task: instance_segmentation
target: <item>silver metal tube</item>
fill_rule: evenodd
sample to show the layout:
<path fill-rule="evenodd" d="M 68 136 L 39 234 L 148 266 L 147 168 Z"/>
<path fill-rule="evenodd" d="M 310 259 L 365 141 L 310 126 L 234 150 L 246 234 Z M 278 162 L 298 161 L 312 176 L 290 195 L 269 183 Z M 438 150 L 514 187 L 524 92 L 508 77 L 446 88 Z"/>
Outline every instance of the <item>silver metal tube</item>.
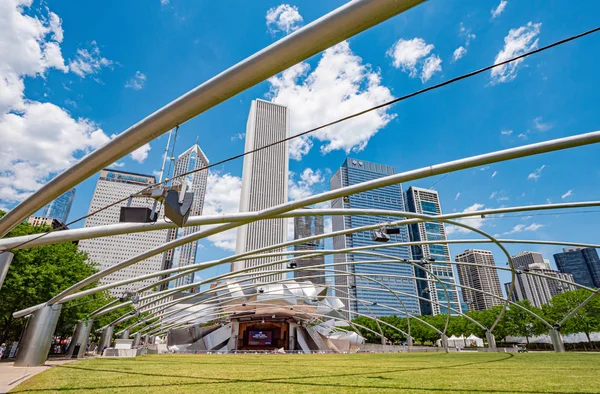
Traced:
<path fill-rule="evenodd" d="M 44 364 L 48 355 L 57 323 L 59 318 L 62 305 L 51 305 L 40 309 L 35 312 L 28 323 L 24 333 L 14 365 L 20 367 L 34 367 Z"/>
<path fill-rule="evenodd" d="M 338 43 L 386 20 L 422 2 L 422 0 L 356 0 L 348 3 L 267 47 L 190 91 L 121 133 L 105 145 L 91 153 L 52 180 L 0 219 L 0 237 L 37 210 L 95 173 L 146 143 L 203 112 L 268 78 Z"/>
<path fill-rule="evenodd" d="M 175 223 L 159 220 L 154 223 L 122 223 L 52 232 L 40 238 L 40 234 L 36 234 L 0 239 L 0 251 L 7 250 L 16 250 L 63 242 L 125 234 L 153 231 L 176 228 Z M 482 210 L 474 212 L 456 212 L 439 216 L 448 219 L 453 219 L 473 216 L 501 214 L 530 211 L 595 207 L 600 206 L 600 201 L 586 201 L 580 202 L 508 207 Z M 331 216 L 346 215 L 404 217 L 403 211 L 371 209 L 312 209 L 307 213 L 305 209 L 297 209 L 274 216 L 278 218 L 289 218 L 299 216 Z M 184 226 L 201 226 L 245 221 L 254 219 L 254 212 L 199 216 L 191 216 Z"/>

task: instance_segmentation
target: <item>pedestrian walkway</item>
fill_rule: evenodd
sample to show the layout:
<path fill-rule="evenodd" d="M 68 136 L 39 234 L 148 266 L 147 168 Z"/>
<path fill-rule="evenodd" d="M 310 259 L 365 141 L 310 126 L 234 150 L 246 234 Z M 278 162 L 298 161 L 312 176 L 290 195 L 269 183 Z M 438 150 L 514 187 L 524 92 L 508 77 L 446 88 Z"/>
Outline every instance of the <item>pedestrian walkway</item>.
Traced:
<path fill-rule="evenodd" d="M 6 393 L 25 380 L 51 367 L 74 361 L 76 359 L 59 358 L 47 360 L 44 365 L 36 367 L 13 367 L 14 362 L 0 362 L 0 393 Z"/>

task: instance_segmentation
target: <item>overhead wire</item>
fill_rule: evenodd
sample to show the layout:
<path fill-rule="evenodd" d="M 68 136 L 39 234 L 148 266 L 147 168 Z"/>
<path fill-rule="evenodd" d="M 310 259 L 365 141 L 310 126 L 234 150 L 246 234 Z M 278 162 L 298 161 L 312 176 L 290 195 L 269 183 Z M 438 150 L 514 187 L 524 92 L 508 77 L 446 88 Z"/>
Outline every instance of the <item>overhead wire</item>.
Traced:
<path fill-rule="evenodd" d="M 140 192 L 171 182 L 175 179 L 189 175 L 193 173 L 209 169 L 243 157 L 247 155 L 261 151 L 282 143 L 313 133 L 317 131 L 346 121 L 383 108 L 425 93 L 480 74 L 493 69 L 525 58 L 532 55 L 537 54 L 558 46 L 600 31 L 600 26 L 552 43 L 511 58 L 461 75 L 431 86 L 418 90 L 383 103 L 338 119 L 321 125 L 303 132 L 248 151 L 181 174 L 144 188 Z M 26 241 L 12 248 L 18 248 L 55 231 L 61 230 L 71 225 L 105 210 L 129 199 L 129 196 L 117 201 L 116 201 L 68 223 L 44 233 L 40 234 L 40 236 Z M 445 178 L 443 177 L 433 185 Z M 0 250 L 0 254 L 6 252 Z"/>

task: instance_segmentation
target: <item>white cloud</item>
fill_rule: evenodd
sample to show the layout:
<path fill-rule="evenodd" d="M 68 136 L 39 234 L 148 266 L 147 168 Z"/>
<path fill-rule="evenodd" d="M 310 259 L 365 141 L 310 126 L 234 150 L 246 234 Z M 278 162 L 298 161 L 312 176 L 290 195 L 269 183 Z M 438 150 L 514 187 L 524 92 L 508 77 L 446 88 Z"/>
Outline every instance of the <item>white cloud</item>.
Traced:
<path fill-rule="evenodd" d="M 501 133 L 503 135 L 511 135 L 513 132 L 513 130 L 502 130 Z"/>
<path fill-rule="evenodd" d="M 344 42 L 325 51 L 315 69 L 309 73 L 310 67 L 305 61 L 268 80 L 271 86 L 269 96 L 274 103 L 288 106 L 291 114 L 291 135 L 295 135 L 323 124 L 385 102 L 393 98 L 389 89 L 382 85 L 379 74 L 371 70 L 370 65 L 364 65 L 361 58 L 353 54 L 348 43 Z M 313 145 L 312 138 L 326 143 L 321 148 L 322 153 L 339 150 L 359 152 L 365 148 L 370 138 L 389 123 L 394 117 L 386 107 L 359 117 L 315 132 L 308 136 L 297 138 L 289 142 L 289 150 L 291 158 L 298 160 L 308 153 Z"/>
<path fill-rule="evenodd" d="M 544 124 L 543 119 L 541 116 L 534 118 L 534 127 L 539 131 L 544 132 L 549 130 L 552 128 L 552 124 L 550 123 L 545 123 Z"/>
<path fill-rule="evenodd" d="M 523 133 L 522 133 L 517 136 L 517 137 L 521 139 L 527 139 L 527 135 Z"/>
<path fill-rule="evenodd" d="M 534 172 L 529 174 L 527 179 L 531 179 L 535 181 L 537 181 L 541 176 L 542 170 L 547 166 L 543 165 L 541 167 L 537 168 Z"/>
<path fill-rule="evenodd" d="M 207 180 L 207 187 L 203 210 L 203 215 L 213 215 L 227 213 L 234 213 L 239 212 L 239 208 L 241 188 L 241 178 L 232 175 L 228 173 L 224 174 L 216 172 L 209 172 Z M 207 238 L 214 246 L 230 251 L 235 251 L 237 229 L 232 229 L 221 233 L 210 236 Z"/>
<path fill-rule="evenodd" d="M 300 179 L 296 181 L 294 173 L 290 171 L 288 184 L 288 195 L 290 200 L 296 200 L 311 196 L 313 193 L 313 186 L 323 182 L 325 180 L 320 170 L 315 171 L 310 168 L 306 168 L 300 175 Z"/>
<path fill-rule="evenodd" d="M 148 156 L 148 152 L 151 150 L 151 146 L 147 143 L 130 153 L 132 159 L 140 163 L 144 162 Z"/>
<path fill-rule="evenodd" d="M 231 141 L 239 140 L 243 140 L 245 136 L 245 133 L 236 133 L 231 137 Z"/>
<path fill-rule="evenodd" d="M 114 168 L 121 168 L 125 166 L 125 163 L 121 162 L 115 162 L 110 165 L 107 167 Z"/>
<path fill-rule="evenodd" d="M 491 176 L 493 178 L 499 173 L 496 171 L 494 171 Z"/>
<path fill-rule="evenodd" d="M 458 192 L 455 197 L 455 200 L 458 200 L 461 194 L 462 193 Z"/>
<path fill-rule="evenodd" d="M 536 231 L 541 228 L 545 226 L 544 225 L 535 223 L 533 223 L 527 226 L 523 224 L 518 224 L 514 226 L 512 230 L 502 233 L 506 235 L 523 232 L 526 231 L 532 231 L 532 232 Z"/>
<path fill-rule="evenodd" d="M 288 34 L 300 28 L 303 21 L 303 19 L 298 10 L 298 6 L 293 6 L 286 4 L 282 4 L 277 7 L 274 7 L 268 10 L 266 16 L 266 24 L 269 32 L 272 34 L 279 32 L 284 32 Z"/>
<path fill-rule="evenodd" d="M 487 166 L 484 166 L 478 169 L 481 171 L 486 171 L 491 167 Z"/>
<path fill-rule="evenodd" d="M 2 29 L 0 36 L 0 135 L 2 139 L 0 146 L 0 199 L 5 207 L 21 201 L 39 188 L 52 176 L 73 164 L 84 155 L 107 142 L 110 138 L 92 121 L 82 118 L 75 120 L 67 111 L 52 103 L 35 101 L 25 98 L 25 77 L 47 77 L 47 72 L 53 68 L 66 73 L 69 69 L 64 63 L 60 46 L 63 36 L 60 18 L 44 6 L 30 10 L 31 1 L 0 0 L 0 25 Z"/>
<path fill-rule="evenodd" d="M 423 83 L 427 81 L 434 73 L 442 70 L 441 65 L 442 61 L 437 55 L 433 54 L 427 58 L 434 48 L 434 44 L 428 44 L 421 38 L 417 38 L 409 40 L 400 39 L 385 53 L 391 57 L 393 66 L 400 69 L 405 72 L 409 73 L 409 76 L 413 78 L 417 76 L 418 72 L 418 66 L 422 66 L 420 77 Z"/>
<path fill-rule="evenodd" d="M 442 70 L 441 65 L 442 61 L 440 57 L 436 55 L 432 55 L 425 60 L 421 74 L 421 81 L 424 83 L 430 79 L 436 72 L 441 72 Z"/>
<path fill-rule="evenodd" d="M 459 46 L 453 53 L 453 61 L 456 61 L 466 55 L 467 51 L 463 46 Z"/>
<path fill-rule="evenodd" d="M 454 221 L 468 225 L 477 229 L 483 228 L 484 221 L 485 219 L 480 216 L 471 217 L 459 219 L 455 219 Z M 446 227 L 446 233 L 450 234 L 458 232 L 459 233 L 468 233 L 472 231 L 463 227 L 453 226 L 450 225 Z M 484 209 L 484 204 L 475 203 L 463 210 L 463 212 L 475 212 Z"/>
<path fill-rule="evenodd" d="M 83 78 L 87 75 L 99 73 L 102 68 L 111 66 L 114 62 L 102 56 L 101 56 L 99 48 L 96 41 L 92 41 L 89 46 L 89 50 L 80 48 L 77 50 L 77 54 L 75 58 L 69 61 L 69 69 L 77 75 Z"/>
<path fill-rule="evenodd" d="M 497 191 L 494 191 L 490 194 L 489 199 L 494 199 L 498 193 Z"/>
<path fill-rule="evenodd" d="M 475 40 L 476 36 L 473 32 L 472 34 L 472 29 L 468 28 L 467 29 L 464 25 L 462 21 L 460 24 L 459 31 L 459 35 L 465 39 L 465 46 L 467 46 L 470 44 L 471 40 Z"/>
<path fill-rule="evenodd" d="M 161 5 L 168 5 L 170 2 L 170 0 L 160 0 Z"/>
<path fill-rule="evenodd" d="M 527 25 L 515 29 L 511 29 L 504 40 L 505 46 L 497 55 L 495 59 L 495 64 L 502 62 L 532 50 L 538 47 L 539 38 L 537 38 L 540 32 L 542 23 L 536 23 L 528 22 Z M 524 62 L 523 58 L 495 68 L 491 69 L 491 84 L 511 82 L 516 77 L 519 66 Z"/>
<path fill-rule="evenodd" d="M 501 14 L 504 10 L 507 4 L 507 2 L 506 0 L 502 0 L 498 6 L 494 9 L 491 10 L 491 18 L 494 19 L 499 16 L 501 15 Z"/>
<path fill-rule="evenodd" d="M 136 71 L 135 75 L 131 78 L 129 79 L 125 85 L 126 88 L 130 88 L 134 90 L 141 90 L 144 86 L 145 82 L 147 78 L 145 74 L 141 73 L 140 71 Z"/>
<path fill-rule="evenodd" d="M 573 195 L 572 191 L 573 192 L 572 188 L 571 190 L 569 190 L 561 196 L 561 200 L 562 198 L 563 200 Z"/>

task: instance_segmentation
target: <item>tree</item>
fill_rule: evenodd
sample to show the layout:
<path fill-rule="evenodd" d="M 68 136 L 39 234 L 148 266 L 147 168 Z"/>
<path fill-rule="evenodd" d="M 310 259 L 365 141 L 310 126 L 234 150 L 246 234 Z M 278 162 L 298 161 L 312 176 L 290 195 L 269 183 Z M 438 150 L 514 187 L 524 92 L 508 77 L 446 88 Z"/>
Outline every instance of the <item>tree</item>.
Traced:
<path fill-rule="evenodd" d="M 525 336 L 528 346 L 529 344 L 529 338 L 535 335 L 539 335 L 544 333 L 547 331 L 547 327 L 538 319 L 521 308 L 511 305 L 506 313 L 507 325 L 507 331 L 516 335 Z M 539 316 L 542 314 L 541 309 L 535 307 L 527 300 L 517 302 L 517 304 L 533 312 Z"/>
<path fill-rule="evenodd" d="M 24 325 L 24 319 L 14 320 L 12 314 L 17 311 L 46 301 L 81 280 L 97 272 L 95 264 L 89 261 L 86 253 L 78 251 L 77 246 L 70 242 L 56 244 L 18 250 L 13 250 L 14 256 L 3 286 L 0 291 L 0 342 L 18 340 Z M 99 294 L 73 301 L 73 305 L 65 304 L 57 329 L 58 334 L 70 334 L 78 319 L 90 312 L 101 303 L 106 303 L 106 295 Z M 21 236 L 49 231 L 50 227 L 34 227 L 26 223 L 21 223 L 10 232 L 7 237 Z M 4 212 L 0 211 L 0 217 L 4 216 Z"/>
<path fill-rule="evenodd" d="M 566 321 L 561 329 L 564 334 L 573 334 L 582 332 L 586 335 L 588 342 L 592 345 L 590 334 L 595 331 L 600 330 L 600 295 L 595 295 L 589 302 Z M 544 314 L 550 320 L 556 323 L 560 322 L 567 314 L 579 306 L 585 300 L 590 296 L 590 292 L 583 289 L 568 291 L 557 295 L 552 298 L 550 304 L 544 308 Z"/>

